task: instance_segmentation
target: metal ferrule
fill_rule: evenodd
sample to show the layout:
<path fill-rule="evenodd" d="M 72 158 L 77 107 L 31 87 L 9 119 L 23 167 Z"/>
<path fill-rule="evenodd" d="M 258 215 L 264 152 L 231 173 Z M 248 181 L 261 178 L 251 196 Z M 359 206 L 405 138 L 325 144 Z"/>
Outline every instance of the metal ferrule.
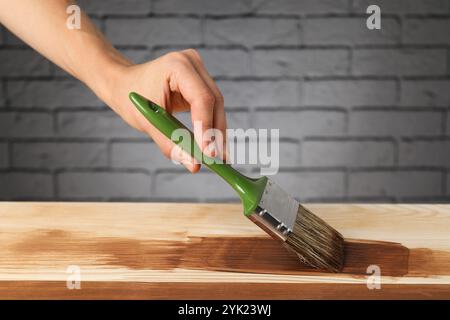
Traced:
<path fill-rule="evenodd" d="M 274 238 L 282 241 L 286 241 L 288 234 L 293 231 L 266 210 L 261 208 L 262 207 L 258 207 L 253 214 L 249 216 L 249 219 L 265 231 Z"/>
<path fill-rule="evenodd" d="M 273 237 L 280 240 L 285 241 L 289 233 L 293 231 L 299 207 L 299 203 L 276 184 L 269 179 L 267 183 L 258 205 L 253 214 L 249 218 L 256 224 Z"/>

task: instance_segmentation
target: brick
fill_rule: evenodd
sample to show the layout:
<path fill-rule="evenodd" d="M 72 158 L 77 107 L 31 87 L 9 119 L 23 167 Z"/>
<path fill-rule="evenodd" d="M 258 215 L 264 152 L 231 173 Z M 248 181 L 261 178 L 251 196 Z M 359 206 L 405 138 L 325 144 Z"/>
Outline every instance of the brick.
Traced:
<path fill-rule="evenodd" d="M 44 81 L 9 81 L 7 84 L 8 95 L 12 106 L 17 107 L 25 107 L 27 108 L 36 107 L 52 109 L 62 107 L 66 108 L 71 107 L 100 107 L 104 105 L 91 91 L 80 82 L 76 80 L 69 80 L 55 81 L 48 80 Z"/>
<path fill-rule="evenodd" d="M 422 49 L 362 49 L 353 51 L 353 58 L 352 69 L 354 74 L 359 75 L 401 75 L 406 76 L 429 75 L 445 75 L 446 71 L 446 50 Z"/>
<path fill-rule="evenodd" d="M 247 112 L 243 111 L 242 112 L 230 111 L 226 110 L 226 112 L 227 124 L 228 128 L 248 128 L 250 125 L 249 115 Z"/>
<path fill-rule="evenodd" d="M 427 166 L 446 167 L 450 167 L 450 140 L 409 140 L 400 142 L 399 153 L 399 164 L 406 166 Z"/>
<path fill-rule="evenodd" d="M 111 163 L 114 168 L 141 169 L 152 171 L 169 168 L 182 168 L 179 166 L 174 164 L 171 160 L 166 158 L 155 143 L 147 142 L 114 142 L 111 147 Z"/>
<path fill-rule="evenodd" d="M 290 168 L 299 166 L 299 142 L 295 141 L 278 141 L 278 150 L 269 142 L 267 146 L 267 154 L 259 154 L 265 151 L 259 148 L 258 142 L 251 146 L 248 141 L 244 142 L 237 139 L 233 140 L 229 139 L 229 161 L 235 167 L 242 168 L 248 171 L 258 172 L 262 175 L 270 175 L 276 173 L 281 168 Z M 250 150 L 253 149 L 252 151 L 257 153 L 250 155 Z M 264 169 L 263 173 L 260 169 Z M 270 130 L 268 134 L 270 135 Z"/>
<path fill-rule="evenodd" d="M 101 199 L 122 198 L 127 198 L 131 199 L 142 198 L 148 198 L 150 195 L 150 177 L 146 174 L 142 173 L 122 172 L 66 172 L 58 175 L 57 179 L 59 190 L 59 197 L 63 198 L 76 199 L 103 198 Z"/>
<path fill-rule="evenodd" d="M 446 195 L 450 195 L 450 173 L 447 173 L 446 188 Z"/>
<path fill-rule="evenodd" d="M 347 0 L 279 0 L 277 1 L 261 1 L 258 3 L 256 8 L 258 13 L 279 14 L 321 14 L 344 13 L 348 11 L 349 6 Z"/>
<path fill-rule="evenodd" d="M 308 136 L 338 136 L 344 134 L 345 130 L 345 113 L 337 111 L 319 111 L 304 110 L 300 111 L 258 111 L 254 117 L 255 127 L 258 128 L 269 128 L 280 129 L 280 137 L 297 138 Z"/>
<path fill-rule="evenodd" d="M 126 57 L 135 63 L 144 63 L 153 59 L 150 51 L 149 50 L 141 49 L 120 49 L 120 52 Z"/>
<path fill-rule="evenodd" d="M 403 80 L 401 84 L 401 104 L 405 106 L 440 106 L 445 107 L 450 105 L 450 81 L 446 80 L 410 80 L 412 81 Z"/>
<path fill-rule="evenodd" d="M 349 195 L 356 197 L 398 197 L 402 198 L 421 197 L 434 197 L 442 195 L 442 173 L 434 171 L 375 171 L 371 172 L 352 172 L 349 176 Z"/>
<path fill-rule="evenodd" d="M 400 27 L 397 21 L 391 18 L 383 18 L 382 22 L 382 26 L 380 30 L 369 30 L 366 26 L 366 19 L 362 18 L 311 18 L 304 21 L 303 27 L 304 43 L 312 45 L 346 45 L 369 44 L 394 44 L 399 42 L 400 36 Z"/>
<path fill-rule="evenodd" d="M 110 19 L 106 20 L 106 34 L 109 40 L 116 45 L 146 45 L 150 47 L 161 45 L 197 45 L 201 43 L 201 27 L 200 20 L 189 18 L 155 18 L 150 18 L 129 20 L 131 19 Z"/>
<path fill-rule="evenodd" d="M 48 61 L 35 51 L 28 49 L 2 49 L 0 52 L 0 69 L 3 77 L 21 76 L 25 76 L 29 77 L 34 76 L 46 76 L 50 75 L 50 65 Z"/>
<path fill-rule="evenodd" d="M 241 49 L 197 49 L 209 74 L 213 77 L 231 77 L 248 76 L 252 75 L 250 68 L 250 58 L 248 53 Z M 170 52 L 176 51 L 179 49 L 173 48 L 171 49 L 167 49 L 155 50 L 154 55 L 155 58 L 160 57 Z"/>
<path fill-rule="evenodd" d="M 286 81 L 218 81 L 217 83 L 224 97 L 226 107 L 246 107 L 251 106 L 266 107 L 289 106 L 299 106 L 299 83 L 296 81 Z"/>
<path fill-rule="evenodd" d="M 355 135 L 393 136 L 428 136 L 441 134 L 441 128 L 442 116 L 440 112 L 426 111 L 386 111 L 382 110 L 364 111 L 353 111 L 350 115 L 350 121 L 349 128 L 350 134 Z"/>
<path fill-rule="evenodd" d="M 58 135 L 61 137 L 76 137 L 105 138 L 117 138 L 140 137 L 145 137 L 145 135 L 130 127 L 116 114 L 109 110 L 104 111 L 96 111 L 92 112 L 88 111 L 77 111 L 63 112 L 59 113 L 57 118 L 58 128 Z"/>
<path fill-rule="evenodd" d="M 194 174 L 182 172 L 178 173 L 159 173 L 156 177 L 156 189 L 155 196 L 159 198 L 169 199 L 190 200 L 197 200 L 201 201 L 210 200 L 225 200 L 232 199 L 238 201 L 238 194 L 219 177 L 215 174 L 207 172 L 201 172 Z"/>
<path fill-rule="evenodd" d="M 64 70 L 58 66 L 57 65 L 53 65 L 51 66 L 52 70 L 52 75 L 58 77 L 63 77 L 68 78 L 72 80 L 76 80 L 74 77 Z"/>
<path fill-rule="evenodd" d="M 221 76 L 232 77 L 247 76 L 251 75 L 250 66 L 250 59 L 248 53 L 242 50 L 232 50 L 210 49 L 199 49 L 198 51 L 202 58 L 205 66 L 209 73 L 213 76 Z"/>
<path fill-rule="evenodd" d="M 313 141 L 306 141 L 302 143 L 302 165 L 306 166 L 331 167 L 377 167 L 394 165 L 394 146 L 391 142 L 381 141 L 367 141 L 363 140 L 353 141 L 338 140 L 328 141 Z"/>
<path fill-rule="evenodd" d="M 250 13 L 252 9 L 252 0 L 236 1 L 210 0 L 192 0 L 188 1 L 172 0 L 155 0 L 153 5 L 155 14 L 186 14 L 205 15 L 203 14 L 214 15 L 241 14 Z"/>
<path fill-rule="evenodd" d="M 81 9 L 89 14 L 100 15 L 111 15 L 118 14 L 116 15 L 131 14 L 142 15 L 149 14 L 151 10 L 151 1 L 147 0 L 129 0 L 125 1 L 119 0 L 110 0 L 106 1 L 100 0 L 79 0 L 77 2 Z"/>
<path fill-rule="evenodd" d="M 53 169 L 58 168 L 80 168 L 103 167 L 107 166 L 107 151 L 106 144 L 98 143 L 59 142 L 36 142 L 32 143 L 13 143 L 12 160 L 13 166 L 21 168 L 49 168 Z"/>
<path fill-rule="evenodd" d="M 26 137 L 49 137 L 53 136 L 53 122 L 52 115 L 47 113 L 31 112 L 24 113 L 4 112 L 0 114 L 0 137 L 6 138 L 11 137 L 25 138 Z"/>
<path fill-rule="evenodd" d="M 8 145 L 5 143 L 0 143 L 0 168 L 6 168 L 8 165 L 9 152 L 8 151 Z"/>
<path fill-rule="evenodd" d="M 348 58 L 348 52 L 345 50 L 324 50 L 302 49 L 300 50 L 258 50 L 254 52 L 252 63 L 255 75 L 260 76 L 315 76 L 338 75 L 346 75 L 349 63 Z"/>
<path fill-rule="evenodd" d="M 53 197 L 53 186 L 52 177 L 50 174 L 42 173 L 32 173 L 10 172 L 0 173 L 0 199 L 5 200 L 38 200 L 49 199 Z"/>
<path fill-rule="evenodd" d="M 404 31 L 403 39 L 404 43 L 409 44 L 440 44 L 438 45 L 450 44 L 449 29 L 450 31 L 450 19 L 408 19 L 404 22 L 403 33 Z"/>
<path fill-rule="evenodd" d="M 298 142 L 290 141 L 281 141 L 279 144 L 279 162 L 280 168 L 284 168 L 295 167 L 300 165 L 300 150 Z M 275 155 L 270 155 L 273 156 Z"/>
<path fill-rule="evenodd" d="M 2 82 L 0 82 L 0 108 L 4 107 L 6 104 L 6 100 L 5 93 L 4 91 Z"/>
<path fill-rule="evenodd" d="M 448 9 L 449 5 L 447 0 L 354 0 L 353 5 L 355 12 L 360 13 L 366 13 L 366 10 L 369 5 L 376 5 L 380 6 L 382 14 L 386 13 L 409 14 L 443 14 L 448 13 Z"/>
<path fill-rule="evenodd" d="M 343 172 L 329 171 L 317 171 L 309 170 L 311 171 L 293 172 L 280 172 L 271 178 L 285 190 L 301 201 L 317 200 L 327 198 L 342 198 L 345 194 L 345 176 Z"/>
<path fill-rule="evenodd" d="M 298 45 L 300 39 L 298 23 L 295 19 L 274 19 L 252 18 L 234 18 L 232 19 L 206 20 L 205 31 L 205 42 L 209 45 L 240 45 L 248 47 L 259 45 Z"/>
<path fill-rule="evenodd" d="M 450 136 L 450 112 L 447 112 L 446 130 L 446 134 Z"/>
<path fill-rule="evenodd" d="M 12 33 L 7 29 L 5 29 L 4 41 L 7 45 L 11 45 L 15 47 L 27 48 L 28 50 L 29 46 L 19 38 Z"/>
<path fill-rule="evenodd" d="M 373 106 L 392 106 L 396 101 L 396 86 L 395 81 L 385 80 L 381 81 L 373 80 L 315 80 L 304 82 L 303 99 L 303 104 L 309 106 L 360 106 L 364 105 Z"/>

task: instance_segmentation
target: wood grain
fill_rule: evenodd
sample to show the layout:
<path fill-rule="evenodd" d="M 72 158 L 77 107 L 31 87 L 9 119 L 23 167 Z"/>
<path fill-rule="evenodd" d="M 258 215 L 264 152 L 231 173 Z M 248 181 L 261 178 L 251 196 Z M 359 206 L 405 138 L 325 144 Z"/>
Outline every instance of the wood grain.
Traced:
<path fill-rule="evenodd" d="M 325 273 L 302 265 L 298 259 L 269 237 L 242 215 L 240 204 L 178 204 L 156 203 L 143 204 L 115 203 L 21 203 L 2 202 L 0 208 L 0 298 L 13 299 L 17 298 L 108 299 L 198 299 L 231 298 L 235 299 L 360 298 L 378 299 L 383 298 L 450 298 L 450 205 L 401 205 L 313 204 L 306 206 L 340 231 L 346 238 L 346 260 L 343 273 L 337 274 Z M 66 289 L 67 269 L 71 264 L 81 267 L 81 290 Z M 370 265 L 381 267 L 381 290 L 368 290 L 366 269 Z"/>

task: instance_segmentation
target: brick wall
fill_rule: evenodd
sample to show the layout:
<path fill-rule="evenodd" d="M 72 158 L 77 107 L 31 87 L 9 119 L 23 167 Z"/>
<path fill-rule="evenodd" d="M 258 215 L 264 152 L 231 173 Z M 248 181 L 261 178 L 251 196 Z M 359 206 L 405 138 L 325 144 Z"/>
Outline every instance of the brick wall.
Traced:
<path fill-rule="evenodd" d="M 275 180 L 300 199 L 306 201 L 426 201 L 448 201 L 450 197 L 450 0 L 269 0 L 226 1 L 220 0 L 87 0 L 79 2 L 117 47 L 136 62 L 141 62 L 173 50 L 191 47 L 197 48 L 224 94 L 230 127 L 281 128 L 281 170 Z M 129 128 L 82 85 L 34 52 L 7 31 L 2 29 L 0 40 L 0 198 L 6 200 L 118 200 L 227 201 L 236 200 L 235 195 L 221 180 L 206 171 L 193 175 L 167 161 L 149 139 Z M 369 31 L 365 26 L 366 9 L 369 4 L 379 4 L 382 14 L 382 29 Z M 244 172 L 255 173 L 254 168 L 243 166 Z"/>

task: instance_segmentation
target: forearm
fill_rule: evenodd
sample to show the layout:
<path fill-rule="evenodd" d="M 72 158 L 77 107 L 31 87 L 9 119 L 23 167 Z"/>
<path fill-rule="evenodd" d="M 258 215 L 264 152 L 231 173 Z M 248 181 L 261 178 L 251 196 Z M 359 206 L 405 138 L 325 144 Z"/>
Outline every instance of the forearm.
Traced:
<path fill-rule="evenodd" d="M 69 5 L 74 4 L 74 1 L 62 0 L 0 0 L 0 22 L 24 41 L 50 60 L 86 84 L 103 100 L 109 100 L 106 96 L 110 90 L 110 81 L 113 81 L 114 77 L 121 72 L 120 68 L 132 64 L 112 47 L 84 13 L 81 13 L 81 20 L 80 29 L 69 29 L 66 24 L 69 15 L 66 11 Z"/>

